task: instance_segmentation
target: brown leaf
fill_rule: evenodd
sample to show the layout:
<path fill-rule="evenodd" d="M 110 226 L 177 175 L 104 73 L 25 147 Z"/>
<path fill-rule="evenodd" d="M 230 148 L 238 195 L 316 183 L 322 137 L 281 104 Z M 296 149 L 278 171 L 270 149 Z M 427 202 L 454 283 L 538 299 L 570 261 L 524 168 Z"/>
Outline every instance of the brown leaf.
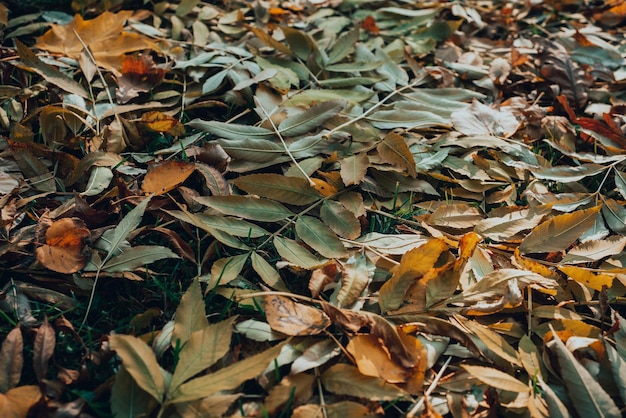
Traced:
<path fill-rule="evenodd" d="M 120 68 L 125 54 L 129 52 L 148 49 L 158 51 L 158 47 L 148 38 L 142 35 L 123 31 L 124 23 L 133 15 L 132 11 L 127 10 L 116 13 L 104 12 L 94 19 L 85 21 L 78 13 L 68 25 L 52 25 L 51 29 L 38 39 L 36 47 L 54 54 L 59 54 L 78 60 L 84 48 L 83 43 L 88 45 L 98 65 L 109 70 L 116 70 Z"/>
<path fill-rule="evenodd" d="M 159 195 L 169 192 L 185 181 L 196 169 L 195 164 L 182 161 L 169 160 L 150 169 L 144 178 L 142 185 L 142 191 L 147 194 L 153 193 Z"/>
<path fill-rule="evenodd" d="M 591 87 L 593 80 L 577 63 L 573 61 L 564 47 L 559 44 L 542 38 L 539 43 L 541 49 L 538 60 L 538 65 L 542 76 L 548 80 L 558 85 L 561 89 L 561 93 L 566 96 L 570 103 L 578 108 L 582 108 L 587 101 L 588 97 L 587 89 Z"/>
<path fill-rule="evenodd" d="M 86 263 L 86 258 L 83 252 L 85 245 L 84 241 L 89 236 L 90 232 L 82 220 L 78 218 L 63 218 L 54 222 L 45 230 L 45 244 L 36 249 L 37 260 L 45 267 L 51 270 L 61 273 L 74 273 L 82 269 Z"/>
<path fill-rule="evenodd" d="M 316 380 L 315 376 L 303 373 L 293 375 L 289 375 L 283 378 L 280 383 L 272 388 L 265 401 L 265 407 L 269 414 L 273 415 L 278 412 L 290 401 L 289 405 L 292 409 L 296 405 L 303 403 L 311 397 L 313 393 L 313 386 Z"/>
<path fill-rule="evenodd" d="M 404 138 L 400 135 L 394 132 L 391 132 L 384 137 L 382 142 L 376 147 L 381 157 L 387 162 L 407 172 L 414 178 L 417 174 L 415 160 Z"/>
<path fill-rule="evenodd" d="M 41 382 L 46 376 L 49 360 L 54 352 L 56 341 L 55 331 L 49 323 L 46 317 L 44 321 L 38 329 L 35 337 L 33 349 L 33 363 L 34 369 L 38 382 Z"/>
<path fill-rule="evenodd" d="M 138 96 L 140 92 L 148 92 L 163 80 L 166 71 L 162 68 L 157 68 L 151 55 L 147 54 L 139 54 L 137 57 L 130 55 L 124 57 L 122 63 L 121 76 L 117 80 L 119 86 L 116 92 L 116 96 L 120 104 L 124 104 L 133 98 Z"/>
<path fill-rule="evenodd" d="M 146 131 L 157 133 L 166 133 L 173 136 L 183 136 L 185 133 L 184 125 L 176 118 L 159 111 L 151 111 L 142 114 L 140 125 Z"/>
<path fill-rule="evenodd" d="M 321 311 L 303 304 L 297 303 L 286 297 L 278 295 L 270 295 L 264 297 L 265 303 L 265 311 L 268 323 L 276 331 L 281 332 L 287 335 L 295 336 L 314 335 L 322 333 L 331 323 L 327 315 Z"/>
<path fill-rule="evenodd" d="M 9 332 L 3 342 L 0 353 L 0 393 L 5 393 L 16 386 L 19 382 L 21 375 L 23 364 L 23 339 L 20 327 L 18 326 Z"/>
<path fill-rule="evenodd" d="M 31 408 L 38 403 L 42 396 L 39 386 L 33 385 L 29 385 L 27 386 L 21 386 L 10 390 L 5 394 L 0 394 L 0 410 L 4 417 L 26 418 L 28 415 Z"/>

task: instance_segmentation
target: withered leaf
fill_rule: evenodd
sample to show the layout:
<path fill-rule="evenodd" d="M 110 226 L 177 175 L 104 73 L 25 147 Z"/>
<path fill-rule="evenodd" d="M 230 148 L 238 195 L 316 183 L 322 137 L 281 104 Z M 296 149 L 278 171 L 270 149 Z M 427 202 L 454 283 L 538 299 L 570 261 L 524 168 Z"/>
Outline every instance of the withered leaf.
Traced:
<path fill-rule="evenodd" d="M 33 364 L 36 377 L 40 383 L 46 376 L 48 368 L 48 363 L 53 354 L 55 349 L 56 339 L 55 331 L 49 323 L 46 317 L 36 333 L 33 349 Z"/>
<path fill-rule="evenodd" d="M 86 263 L 86 258 L 83 252 L 85 245 L 85 239 L 89 236 L 90 232 L 82 220 L 78 218 L 64 218 L 55 221 L 48 227 L 45 233 L 45 243 L 36 249 L 37 260 L 45 267 L 51 270 L 61 273 L 73 273 L 82 269 Z"/>
<path fill-rule="evenodd" d="M 185 181 L 196 169 L 195 164 L 182 161 L 169 160 L 152 168 L 146 175 L 142 184 L 142 191 L 147 194 L 153 193 L 159 195 L 169 192 Z"/>
<path fill-rule="evenodd" d="M 265 311 L 268 322 L 275 331 L 281 332 L 287 335 L 295 336 L 314 335 L 322 333 L 331 323 L 327 315 L 320 310 L 300 303 L 295 302 L 285 296 L 275 295 L 264 296 L 265 304 Z"/>

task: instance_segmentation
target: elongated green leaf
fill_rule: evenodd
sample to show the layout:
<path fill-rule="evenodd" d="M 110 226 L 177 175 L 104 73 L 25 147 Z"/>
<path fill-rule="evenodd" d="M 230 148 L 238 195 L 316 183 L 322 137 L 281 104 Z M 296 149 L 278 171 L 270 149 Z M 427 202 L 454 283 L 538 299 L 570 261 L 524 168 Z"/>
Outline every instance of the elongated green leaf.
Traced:
<path fill-rule="evenodd" d="M 354 184 L 359 184 L 364 178 L 368 168 L 369 168 L 369 159 L 366 153 L 361 153 L 347 157 L 341 160 L 341 168 L 340 173 L 342 180 L 346 186 Z"/>
<path fill-rule="evenodd" d="M 150 195 L 140 203 L 127 214 L 119 223 L 107 238 L 109 242 L 108 249 L 108 253 L 100 265 L 103 266 L 111 259 L 120 248 L 130 233 L 139 226 L 145 210 L 151 198 Z"/>
<path fill-rule="evenodd" d="M 548 410 L 550 418 L 571 418 L 572 416 L 568 409 L 563 402 L 561 398 L 542 378 L 541 376 L 538 376 L 538 381 L 543 391 L 543 397 L 547 405 Z"/>
<path fill-rule="evenodd" d="M 103 265 L 102 270 L 108 272 L 116 272 L 131 271 L 135 269 L 159 260 L 167 258 L 180 258 L 176 254 L 167 247 L 159 246 L 136 246 L 125 250 L 120 254 L 111 258 Z"/>
<path fill-rule="evenodd" d="M 208 232 L 221 243 L 234 248 L 245 250 L 249 250 L 249 247 L 230 234 L 222 230 L 213 227 L 204 222 L 200 217 L 187 211 L 168 210 L 164 210 L 165 212 L 182 221 L 188 223 Z"/>
<path fill-rule="evenodd" d="M 560 251 L 568 247 L 573 243 L 587 230 L 593 226 L 596 218 L 602 206 L 598 206 L 589 209 L 576 211 L 569 214 L 558 215 L 534 228 L 523 240 L 519 247 L 521 253 L 540 253 L 545 252 Z"/>
<path fill-rule="evenodd" d="M 282 291 L 289 291 L 286 285 L 280 276 L 277 270 L 273 267 L 261 256 L 258 253 L 254 252 L 250 255 L 253 268 L 263 281 L 267 285 L 274 289 Z"/>
<path fill-rule="evenodd" d="M 355 44 L 359 39 L 359 26 L 354 26 L 354 28 L 340 36 L 334 44 L 328 54 L 328 60 L 330 64 L 333 64 L 339 62 L 347 56 L 354 51 Z"/>
<path fill-rule="evenodd" d="M 85 190 L 81 195 L 86 196 L 93 196 L 97 195 L 107 188 L 114 176 L 112 170 L 107 167 L 96 167 L 90 172 L 90 177 L 86 185 Z"/>
<path fill-rule="evenodd" d="M 361 235 L 361 225 L 359 221 L 352 212 L 347 209 L 339 202 L 329 200 L 324 202 L 320 210 L 320 216 L 322 221 L 332 230 L 338 235 L 344 238 L 351 239 L 355 239 Z"/>
<path fill-rule="evenodd" d="M 299 267 L 307 269 L 313 269 L 322 265 L 326 262 L 326 260 L 317 258 L 307 250 L 295 241 L 287 238 L 276 236 L 274 239 L 274 244 L 279 255 L 289 262 Z"/>
<path fill-rule="evenodd" d="M 474 377 L 486 384 L 492 387 L 508 391 L 524 393 L 530 390 L 529 386 L 510 375 L 497 369 L 488 367 L 463 364 L 461 367 Z"/>
<path fill-rule="evenodd" d="M 180 352 L 178 361 L 168 388 L 168 392 L 172 393 L 184 382 L 198 373 L 210 367 L 227 353 L 230 351 L 230 344 L 234 321 L 237 317 L 233 316 L 227 320 L 211 325 L 193 333 Z"/>
<path fill-rule="evenodd" d="M 340 100 L 331 100 L 311 107 L 303 112 L 289 117 L 282 121 L 278 128 L 282 136 L 289 137 L 300 136 L 317 129 L 327 120 L 335 116 L 346 107 L 347 102 Z"/>
<path fill-rule="evenodd" d="M 578 166 L 569 166 L 561 167 L 563 166 L 551 167 L 531 167 L 530 170 L 536 178 L 557 181 L 564 183 L 577 182 L 586 177 L 599 174 L 608 169 L 608 167 L 597 164 L 586 164 Z"/>
<path fill-rule="evenodd" d="M 281 156 L 285 151 L 283 147 L 277 143 L 265 139 L 251 138 L 246 138 L 244 139 L 238 139 L 218 140 L 218 142 L 223 149 L 234 159 L 238 159 L 260 163 L 271 162 Z"/>
<path fill-rule="evenodd" d="M 250 194 L 262 196 L 285 203 L 296 205 L 303 205 L 311 203 L 321 198 L 321 196 L 314 188 L 310 186 L 308 181 L 302 178 L 288 177 L 276 174 L 252 174 L 237 178 L 234 182 L 236 186 Z"/>
<path fill-rule="evenodd" d="M 561 370 L 561 376 L 564 381 L 574 407 L 578 414 L 585 417 L 599 417 L 616 418 L 621 417 L 621 413 L 610 396 L 605 391 L 595 378 L 578 361 L 559 338 L 554 338 L 551 342 L 556 352 Z"/>
<path fill-rule="evenodd" d="M 283 103 L 286 106 L 310 106 L 316 103 L 332 100 L 346 100 L 353 104 L 357 104 L 365 101 L 371 98 L 374 94 L 374 92 L 368 91 L 358 91 L 346 89 L 324 90 L 311 90 L 309 89 L 293 95 Z"/>
<path fill-rule="evenodd" d="M 237 237 L 254 238 L 258 238 L 269 234 L 269 232 L 259 226 L 241 219 L 232 218 L 221 216 L 209 215 L 200 213 L 196 215 L 197 218 L 211 228 L 223 231 Z"/>
<path fill-rule="evenodd" d="M 145 342 L 135 336 L 121 335 L 109 335 L 109 343 L 112 350 L 116 351 L 117 355 L 121 358 L 125 368 L 139 386 L 160 403 L 162 403 L 165 390 L 165 382 L 153 351 L 150 348 Z"/>
<path fill-rule="evenodd" d="M 211 76 L 203 83 L 202 88 L 202 94 L 207 95 L 219 89 L 230 70 L 222 70 Z"/>
<path fill-rule="evenodd" d="M 626 235 L 626 208 L 618 203 L 612 199 L 607 199 L 602 207 L 602 213 L 605 220 L 609 228 L 615 232 L 620 233 L 618 234 Z"/>
<path fill-rule="evenodd" d="M 275 138 L 275 133 L 272 131 L 264 128 L 247 125 L 232 124 L 215 121 L 206 121 L 199 119 L 194 119 L 188 123 L 189 126 L 212 134 L 220 138 L 235 140 L 260 139 L 269 140 Z"/>
<path fill-rule="evenodd" d="M 208 284 L 209 288 L 212 288 L 219 285 L 224 285 L 237 278 L 244 266 L 248 258 L 248 253 L 244 254 L 241 254 L 234 256 L 222 258 L 213 263 L 211 270 L 211 279 Z"/>
<path fill-rule="evenodd" d="M 329 228 L 316 218 L 309 216 L 300 216 L 296 222 L 295 227 L 297 233 L 300 239 L 318 252 L 323 256 L 329 258 L 340 258 L 346 255 L 346 251 L 342 243 L 337 237 Z"/>
<path fill-rule="evenodd" d="M 168 403 L 175 403 L 186 402 L 207 397 L 220 391 L 235 389 L 246 381 L 255 377 L 262 373 L 271 361 L 277 357 L 286 342 L 284 342 L 269 349 L 240 361 L 218 371 L 192 380 L 180 386 L 169 395 Z"/>
<path fill-rule="evenodd" d="M 204 329 L 209 326 L 205 311 L 205 306 L 199 282 L 198 280 L 193 280 L 186 292 L 182 296 L 181 301 L 176 310 L 174 318 L 174 328 L 172 332 L 172 346 L 180 346 L 186 343 L 193 333 Z"/>
<path fill-rule="evenodd" d="M 90 96 L 85 88 L 73 79 L 63 74 L 56 68 L 51 65 L 45 63 L 40 60 L 31 49 L 18 40 L 15 40 L 18 53 L 23 64 L 27 66 L 41 76 L 47 81 L 57 86 L 66 91 L 77 95 L 84 98 L 88 99 Z"/>
<path fill-rule="evenodd" d="M 259 221 L 274 222 L 286 219 L 294 214 L 280 203 L 265 199 L 251 196 L 239 196 L 234 195 L 230 196 L 199 196 L 194 198 L 198 203 L 212 208 L 226 215 L 237 216 L 247 219 Z"/>
<path fill-rule="evenodd" d="M 381 110 L 374 113 L 367 118 L 374 127 L 381 129 L 393 129 L 397 128 L 414 129 L 421 129 L 438 127 L 445 128 L 450 127 L 449 121 L 431 112 L 426 111 L 408 110 Z"/>
<path fill-rule="evenodd" d="M 609 362 L 610 364 L 613 377 L 617 385 L 622 401 L 626 400 L 626 361 L 608 341 L 604 339 L 604 344 Z"/>

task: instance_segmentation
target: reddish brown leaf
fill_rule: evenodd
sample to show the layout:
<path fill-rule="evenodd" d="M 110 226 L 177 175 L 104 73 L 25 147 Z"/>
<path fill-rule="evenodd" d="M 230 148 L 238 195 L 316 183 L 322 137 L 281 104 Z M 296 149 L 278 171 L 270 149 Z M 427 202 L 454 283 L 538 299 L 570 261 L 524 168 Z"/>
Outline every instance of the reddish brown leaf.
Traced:
<path fill-rule="evenodd" d="M 19 382 L 21 375 L 23 363 L 23 337 L 19 326 L 9 332 L 3 342 L 0 353 L 0 393 L 5 393 L 16 386 Z"/>
<path fill-rule="evenodd" d="M 45 244 L 36 249 L 37 260 L 45 267 L 51 270 L 61 273 L 73 273 L 82 269 L 86 263 L 86 258 L 83 252 L 85 244 L 85 240 L 90 233 L 83 221 L 78 218 L 63 218 L 54 222 L 45 230 Z"/>
<path fill-rule="evenodd" d="M 33 366 L 38 382 L 41 382 L 46 376 L 48 368 L 48 363 L 54 352 L 56 341 L 55 331 L 49 323 L 46 317 L 44 321 L 38 329 L 35 337 L 33 349 Z"/>

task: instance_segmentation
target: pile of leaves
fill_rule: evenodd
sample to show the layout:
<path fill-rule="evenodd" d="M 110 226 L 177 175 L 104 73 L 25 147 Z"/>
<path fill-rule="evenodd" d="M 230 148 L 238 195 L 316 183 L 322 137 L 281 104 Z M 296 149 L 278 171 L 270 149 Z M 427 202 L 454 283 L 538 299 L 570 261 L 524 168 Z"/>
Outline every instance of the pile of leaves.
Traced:
<path fill-rule="evenodd" d="M 75 1 L 75 17 L 56 10 L 18 16 L 0 4 L 1 55 L 0 66 L 0 315 L 0 408 L 6 416 L 121 417 L 255 416 L 290 417 L 447 416 L 620 417 L 626 409 L 626 329 L 622 326 L 626 291 L 626 80 L 624 30 L 626 3 L 616 0 L 590 5 L 583 1 L 437 2 L 337 0 L 228 2 L 164 1 L 125 11 L 123 1 Z"/>

